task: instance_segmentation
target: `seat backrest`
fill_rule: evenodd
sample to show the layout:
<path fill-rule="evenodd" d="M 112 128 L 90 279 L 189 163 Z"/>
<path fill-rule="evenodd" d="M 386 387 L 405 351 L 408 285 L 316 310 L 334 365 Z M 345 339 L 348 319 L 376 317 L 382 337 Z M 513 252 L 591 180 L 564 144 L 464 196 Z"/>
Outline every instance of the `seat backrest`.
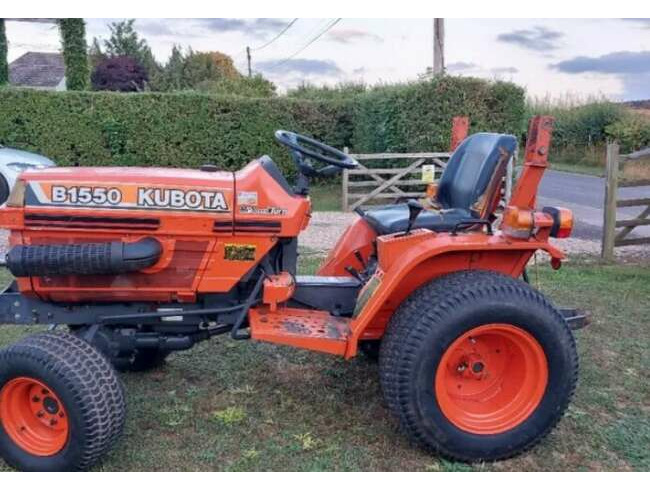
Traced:
<path fill-rule="evenodd" d="M 437 194 L 437 200 L 443 209 L 461 208 L 471 210 L 479 217 L 484 218 L 494 211 L 495 194 L 499 189 L 509 160 L 513 155 L 517 145 L 517 139 L 511 135 L 492 133 L 476 133 L 465 139 L 452 154 L 439 182 Z"/>

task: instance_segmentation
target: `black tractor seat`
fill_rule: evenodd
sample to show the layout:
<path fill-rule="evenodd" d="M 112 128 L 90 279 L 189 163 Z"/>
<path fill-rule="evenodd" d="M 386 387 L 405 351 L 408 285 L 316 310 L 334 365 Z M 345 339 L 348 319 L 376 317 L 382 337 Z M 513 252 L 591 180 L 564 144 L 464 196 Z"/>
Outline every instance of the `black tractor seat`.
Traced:
<path fill-rule="evenodd" d="M 383 235 L 407 231 L 407 227 L 409 214 L 407 204 L 395 204 L 374 208 L 365 209 L 357 208 L 357 213 L 368 222 L 378 235 Z M 424 228 L 439 232 L 448 231 L 452 231 L 454 227 L 464 220 L 475 218 L 470 211 L 459 209 L 452 209 L 448 210 L 442 209 L 438 211 L 423 210 L 418 216 L 412 228 L 415 229 Z"/>
<path fill-rule="evenodd" d="M 496 193 L 500 191 L 502 179 L 505 175 L 507 165 L 517 146 L 517 139 L 511 135 L 491 133 L 476 133 L 465 139 L 452 154 L 439 182 L 436 200 L 440 209 L 436 211 L 425 210 L 420 213 L 413 225 L 413 229 L 424 228 L 439 232 L 451 231 L 463 221 L 474 219 L 487 219 L 495 210 L 497 204 Z M 396 204 L 357 210 L 358 214 L 380 235 L 403 232 L 407 229 L 409 213 L 407 204 Z"/>

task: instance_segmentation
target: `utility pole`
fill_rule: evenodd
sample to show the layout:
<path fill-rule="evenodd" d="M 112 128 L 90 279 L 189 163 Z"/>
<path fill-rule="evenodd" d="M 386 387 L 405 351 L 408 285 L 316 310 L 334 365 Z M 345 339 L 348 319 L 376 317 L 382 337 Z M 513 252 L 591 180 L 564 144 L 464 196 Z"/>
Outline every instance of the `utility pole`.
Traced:
<path fill-rule="evenodd" d="M 444 74 L 445 69 L 444 52 L 444 18 L 434 18 L 433 25 L 433 76 Z"/>
<path fill-rule="evenodd" d="M 248 67 L 248 77 L 250 78 L 252 77 L 251 60 L 250 48 L 248 45 L 246 48 Z"/>

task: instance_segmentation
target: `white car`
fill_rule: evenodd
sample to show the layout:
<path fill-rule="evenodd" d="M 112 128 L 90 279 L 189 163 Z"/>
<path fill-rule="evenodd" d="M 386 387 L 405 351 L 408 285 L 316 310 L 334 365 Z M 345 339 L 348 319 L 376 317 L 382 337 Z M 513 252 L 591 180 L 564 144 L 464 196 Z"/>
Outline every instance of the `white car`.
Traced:
<path fill-rule="evenodd" d="M 0 206 L 6 202 L 19 174 L 28 169 L 36 169 L 50 167 L 57 165 L 53 161 L 41 155 L 21 150 L 0 146 Z"/>

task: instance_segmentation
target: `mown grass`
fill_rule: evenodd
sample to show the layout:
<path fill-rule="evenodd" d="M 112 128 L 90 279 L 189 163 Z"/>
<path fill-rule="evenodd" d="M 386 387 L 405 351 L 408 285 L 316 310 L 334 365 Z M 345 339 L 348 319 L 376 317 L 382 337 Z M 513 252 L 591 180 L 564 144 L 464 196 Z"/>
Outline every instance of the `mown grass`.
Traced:
<path fill-rule="evenodd" d="M 493 464 L 467 465 L 446 461 L 410 445 L 384 407 L 378 384 L 377 365 L 361 357 L 348 361 L 330 356 L 253 342 L 236 342 L 223 337 L 200 345 L 193 350 L 173 355 L 166 366 L 150 373 L 123 375 L 128 393 L 128 420 L 124 437 L 97 469 L 108 471 L 125 470 L 414 470 L 418 471 L 519 470 L 650 470 L 650 383 L 646 380 L 650 367 L 650 269 L 636 266 L 606 266 L 568 263 L 558 273 L 541 266 L 538 276 L 540 288 L 560 304 L 588 306 L 593 315 L 593 325 L 576 334 L 581 358 L 581 376 L 575 399 L 561 423 L 541 445 L 523 456 Z M 6 344 L 36 330 L 4 325 L 0 330 L 0 344 Z M 303 272 L 313 272 L 319 259 L 311 255 L 301 266 Z"/>

